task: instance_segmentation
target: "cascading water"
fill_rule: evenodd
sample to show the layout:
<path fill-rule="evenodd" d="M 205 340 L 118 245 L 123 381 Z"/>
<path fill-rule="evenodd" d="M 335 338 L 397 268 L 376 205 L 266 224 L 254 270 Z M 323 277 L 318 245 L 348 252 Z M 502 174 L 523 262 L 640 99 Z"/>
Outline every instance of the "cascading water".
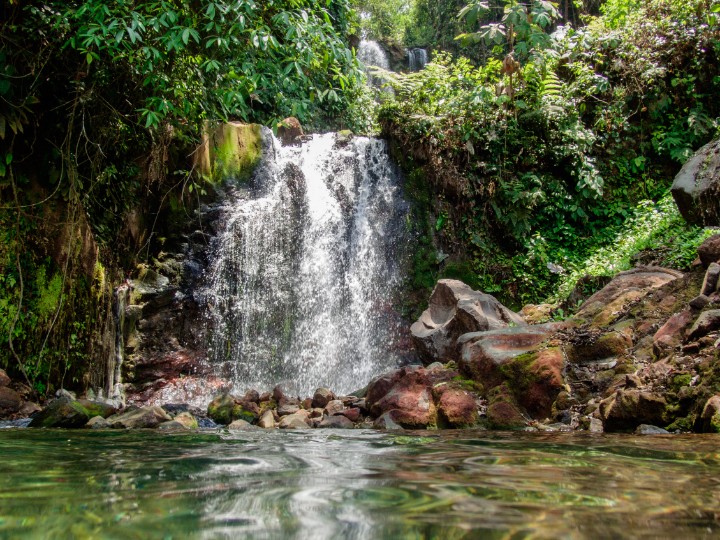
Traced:
<path fill-rule="evenodd" d="M 420 48 L 414 48 L 407 51 L 409 69 L 412 71 L 419 71 L 425 68 L 428 62 L 428 57 L 426 49 Z"/>
<path fill-rule="evenodd" d="M 357 53 L 358 60 L 365 66 L 369 84 L 380 89 L 385 81 L 382 76 L 373 73 L 373 68 L 380 68 L 386 71 L 390 69 L 388 57 L 384 51 L 377 42 L 369 40 L 361 40 Z M 388 87 L 382 89 L 387 92 L 392 93 L 392 89 Z"/>
<path fill-rule="evenodd" d="M 280 382 L 289 391 L 306 394 L 323 385 L 340 392 L 349 392 L 366 383 L 373 376 L 398 364 L 398 357 L 391 349 L 400 323 L 391 306 L 401 278 L 399 269 L 406 241 L 405 224 L 407 206 L 400 193 L 398 176 L 382 140 L 357 137 L 346 143 L 333 134 L 320 135 L 298 147 L 283 147 L 266 131 L 266 155 L 245 196 L 238 195 L 228 210 L 225 229 L 217 240 L 216 252 L 206 293 L 212 331 L 209 347 L 209 359 L 234 381 L 234 390 L 267 389 Z"/>

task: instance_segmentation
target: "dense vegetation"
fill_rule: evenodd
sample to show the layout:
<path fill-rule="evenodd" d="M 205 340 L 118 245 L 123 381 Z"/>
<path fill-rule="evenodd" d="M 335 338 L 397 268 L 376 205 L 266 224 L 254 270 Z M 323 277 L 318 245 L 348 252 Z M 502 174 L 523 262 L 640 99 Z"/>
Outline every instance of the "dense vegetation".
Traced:
<path fill-rule="evenodd" d="M 492 5 L 476 1 L 460 12 L 474 26 L 459 39 L 491 49 L 492 57 L 482 64 L 438 52 L 429 68 L 419 73 L 390 77 L 396 98 L 385 99 L 379 114 L 384 133 L 411 154 L 405 162 L 416 197 L 425 206 L 422 230 L 426 251 L 417 255 L 415 285 L 429 286 L 437 274 L 459 277 L 484 290 L 495 293 L 514 306 L 558 297 L 558 284 L 565 294 L 584 273 L 609 274 L 628 267 L 633 249 L 650 248 L 650 238 L 663 248 L 645 261 L 687 267 L 694 248 L 706 232 L 686 227 L 666 194 L 675 173 L 694 150 L 718 134 L 720 75 L 720 28 L 717 17 L 718 6 L 704 1 L 653 0 L 648 2 L 612 0 L 602 6 L 603 16 L 587 19 L 587 27 L 560 26 L 563 16 L 554 2 L 505 2 L 502 20 L 490 23 L 484 15 Z M 619 264 L 599 261 L 597 253 L 607 253 L 609 246 L 627 246 L 613 255 Z M 648 218 L 653 230 L 633 225 L 659 211 L 659 219 Z"/>
<path fill-rule="evenodd" d="M 109 286 L 148 252 L 159 213 L 169 205 L 188 204 L 207 189 L 203 179 L 189 174 L 193 161 L 187 157 L 195 147 L 204 123 L 232 119 L 274 125 L 278 119 L 294 114 L 307 126 L 353 125 L 353 108 L 364 78 L 347 43 L 352 13 L 347 0 L 161 0 L 148 2 L 51 0 L 40 2 L 1 1 L 0 12 L 0 284 L 0 365 L 41 391 L 64 384 L 78 384 L 92 361 L 103 363 L 103 333 L 110 318 Z"/>

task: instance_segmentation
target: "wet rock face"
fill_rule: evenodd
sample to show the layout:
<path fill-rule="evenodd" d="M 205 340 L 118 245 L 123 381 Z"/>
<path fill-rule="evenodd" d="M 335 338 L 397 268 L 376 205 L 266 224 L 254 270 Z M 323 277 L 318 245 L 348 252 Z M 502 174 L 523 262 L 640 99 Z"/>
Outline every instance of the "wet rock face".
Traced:
<path fill-rule="evenodd" d="M 715 140 L 698 150 L 684 165 L 673 181 L 671 191 L 681 215 L 690 223 L 702 226 L 715 226 L 720 225 L 720 140 Z"/>
<path fill-rule="evenodd" d="M 457 280 L 444 279 L 438 282 L 430 298 L 429 307 L 411 327 L 411 332 L 418 354 L 425 365 L 437 361 L 445 362 L 458 359 L 460 354 L 457 339 L 465 333 L 499 329 L 511 325 L 525 325 L 523 318 L 500 304 L 493 296 L 473 290 L 465 284 Z"/>

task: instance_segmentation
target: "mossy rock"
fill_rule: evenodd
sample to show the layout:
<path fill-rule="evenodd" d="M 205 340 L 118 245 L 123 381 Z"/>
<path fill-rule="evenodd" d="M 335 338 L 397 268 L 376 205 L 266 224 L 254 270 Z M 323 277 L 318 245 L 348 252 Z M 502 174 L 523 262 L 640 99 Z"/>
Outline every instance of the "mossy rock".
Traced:
<path fill-rule="evenodd" d="M 196 164 L 201 174 L 215 184 L 230 178 L 242 181 L 250 177 L 262 156 L 262 135 L 261 126 L 254 124 L 245 124 L 237 122 L 221 124 L 213 129 L 207 126 L 201 147 L 198 151 Z"/>
<path fill-rule="evenodd" d="M 35 416 L 28 427 L 55 428 L 79 428 L 84 426 L 94 414 L 90 414 L 88 410 L 79 402 L 66 397 L 62 397 L 53 401 L 44 409 Z"/>
<path fill-rule="evenodd" d="M 233 421 L 233 411 L 237 405 L 234 398 L 229 394 L 222 394 L 215 397 L 210 403 L 207 411 L 208 417 L 218 424 L 227 425 Z"/>
<path fill-rule="evenodd" d="M 490 391 L 488 396 L 490 402 L 487 411 L 487 416 L 488 426 L 493 429 L 521 429 L 527 426 L 527 422 L 523 414 L 512 393 L 506 384 L 503 384 L 494 388 Z"/>

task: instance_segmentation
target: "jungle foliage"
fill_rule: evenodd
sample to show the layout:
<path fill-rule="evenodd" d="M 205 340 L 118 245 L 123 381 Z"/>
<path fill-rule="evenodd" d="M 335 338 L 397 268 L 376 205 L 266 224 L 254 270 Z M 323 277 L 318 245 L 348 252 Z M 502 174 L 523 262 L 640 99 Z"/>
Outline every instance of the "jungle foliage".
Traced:
<path fill-rule="evenodd" d="M 205 122 L 236 120 L 272 125 L 291 114 L 312 129 L 331 125 L 354 128 L 364 76 L 347 42 L 353 18 L 348 0 L 200 0 L 103 1 L 51 0 L 36 2 L 3 0 L 0 4 L 0 231 L 0 364 L 41 392 L 64 384 L 80 384 L 79 377 L 93 358 L 102 302 L 95 296 L 107 297 L 107 288 L 121 268 L 131 268 L 152 238 L 159 214 L 169 203 L 189 205 L 206 191 L 206 180 L 191 173 L 191 155 Z M 108 271 L 94 272 L 98 249 Z M 149 237 L 137 234 L 144 227 L 151 231 Z"/>
<path fill-rule="evenodd" d="M 563 15 L 555 2 L 507 0 L 500 21 L 489 22 L 482 16 L 492 5 L 479 1 L 463 8 L 459 16 L 470 20 L 472 28 L 459 39 L 491 48 L 493 56 L 478 67 L 470 60 L 439 53 L 424 72 L 389 77 L 396 96 L 385 100 L 379 114 L 384 133 L 407 151 L 406 167 L 429 179 L 432 193 L 424 196 L 431 217 L 424 232 L 426 237 L 441 237 L 423 256 L 436 272 L 458 276 L 516 306 L 554 296 L 557 284 L 585 267 L 586 259 L 632 228 L 632 219 L 664 197 L 675 173 L 696 148 L 718 135 L 720 76 L 720 25 L 717 17 L 720 5 L 702 0 L 607 1 L 600 17 L 585 20 L 590 24 L 581 28 L 559 25 Z M 654 220 L 655 240 L 670 247 L 666 260 L 682 267 L 702 235 L 700 230 L 679 227 L 676 219 Z M 596 268 L 597 272 L 612 273 L 623 268 Z M 657 207 L 671 212 L 667 204 Z"/>

